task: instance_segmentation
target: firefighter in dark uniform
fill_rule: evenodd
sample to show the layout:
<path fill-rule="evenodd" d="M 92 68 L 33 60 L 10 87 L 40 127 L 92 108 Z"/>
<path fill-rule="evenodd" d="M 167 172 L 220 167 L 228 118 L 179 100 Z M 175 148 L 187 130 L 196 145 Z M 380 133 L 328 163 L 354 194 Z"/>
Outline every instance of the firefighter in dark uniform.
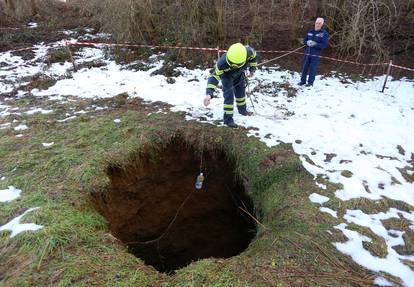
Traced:
<path fill-rule="evenodd" d="M 245 70 L 249 69 L 249 77 L 253 76 L 257 66 L 257 58 L 255 50 L 249 46 L 245 46 L 239 42 L 235 44 L 231 45 L 227 52 L 223 54 L 217 62 L 214 69 L 213 68 L 207 82 L 206 96 L 204 99 L 204 105 L 206 106 L 210 104 L 210 100 L 214 97 L 214 92 L 220 80 L 222 81 L 224 100 L 224 124 L 235 129 L 237 126 L 233 121 L 234 97 L 236 98 L 236 104 L 239 114 L 247 116 L 251 114 L 246 107 L 245 84 Z"/>
<path fill-rule="evenodd" d="M 304 45 L 306 45 L 305 51 L 305 55 L 303 60 L 301 72 L 301 80 L 299 84 L 300 85 L 312 86 L 314 82 L 316 74 L 317 69 L 320 59 L 321 50 L 327 47 L 329 38 L 328 32 L 323 28 L 324 20 L 323 18 L 317 18 L 315 22 L 315 29 L 309 30 L 304 38 Z M 309 70 L 309 76 L 306 82 L 308 72 Z"/>

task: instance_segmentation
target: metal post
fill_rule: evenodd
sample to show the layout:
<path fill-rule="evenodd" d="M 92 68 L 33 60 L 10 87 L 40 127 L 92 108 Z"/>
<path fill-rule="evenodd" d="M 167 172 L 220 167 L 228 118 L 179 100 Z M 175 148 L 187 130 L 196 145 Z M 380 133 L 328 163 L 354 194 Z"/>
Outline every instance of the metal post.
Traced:
<path fill-rule="evenodd" d="M 381 92 L 384 93 L 384 92 L 388 78 L 391 70 L 392 65 L 392 61 L 391 59 L 388 65 L 387 72 Z"/>

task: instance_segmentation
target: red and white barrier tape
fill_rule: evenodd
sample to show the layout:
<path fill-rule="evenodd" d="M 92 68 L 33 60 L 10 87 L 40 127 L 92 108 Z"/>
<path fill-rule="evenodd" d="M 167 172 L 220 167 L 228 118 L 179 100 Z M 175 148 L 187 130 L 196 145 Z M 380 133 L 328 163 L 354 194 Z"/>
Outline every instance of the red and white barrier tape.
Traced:
<path fill-rule="evenodd" d="M 393 67 L 405 70 L 414 72 L 414 69 L 410 68 L 397 65 L 391 64 L 391 67 Z"/>
<path fill-rule="evenodd" d="M 330 57 L 307 54 L 302 53 L 298 52 L 295 53 L 306 55 L 315 56 L 320 58 L 325 59 L 331 60 L 339 62 L 348 63 L 357 65 L 370 66 L 375 66 L 388 65 L 388 63 L 361 63 L 353 61 L 348 60 L 344 60 Z"/>
<path fill-rule="evenodd" d="M 101 42 L 74 42 L 66 41 L 64 45 L 93 46 L 103 46 L 126 47 L 130 47 L 153 48 L 160 48 L 175 49 L 198 50 L 206 51 L 223 52 L 227 51 L 217 48 L 205 48 L 195 47 L 181 46 L 161 45 L 157 46 L 157 45 L 130 44 L 103 43 Z M 380 66 L 389 64 L 387 63 L 373 63 L 369 64 L 361 63 L 355 61 L 343 60 L 330 57 L 314 55 L 313 56 L 334 61 L 364 66 Z M 258 53 L 292 53 L 304 55 L 306 53 L 298 52 L 294 51 L 294 52 L 286 50 L 267 50 L 269 51 L 261 50 L 257 50 Z M 411 68 L 406 68 L 409 70 Z M 311 54 L 306 54 L 307 55 Z"/>
<path fill-rule="evenodd" d="M 91 46 L 98 47 L 102 46 L 123 47 L 136 47 L 140 48 L 163 49 L 180 49 L 189 50 L 212 51 L 217 53 L 222 52 L 227 52 L 219 48 L 207 48 L 197 47 L 183 46 L 161 45 L 155 45 L 133 44 L 105 43 L 101 42 L 88 42 L 68 41 L 64 41 L 64 46 Z M 300 52 L 295 51 L 279 50 L 257 50 L 258 53 L 292 53 L 317 57 L 338 62 L 347 63 L 356 65 L 367 66 L 378 66 L 389 65 L 389 63 L 360 63 L 355 61 L 345 60 L 329 57 L 324 56 L 307 54 Z M 391 64 L 392 67 L 409 71 L 414 72 L 414 69 L 402 66 Z M 24 48 L 15 50 L 7 51 L 12 53 L 22 51 L 33 49 L 33 47 L 28 48 Z"/>
<path fill-rule="evenodd" d="M 206 48 L 194 47 L 182 46 L 160 45 L 154 45 L 132 44 L 123 44 L 109 43 L 87 42 L 74 42 L 66 41 L 65 44 L 67 46 L 73 45 L 84 46 L 104 46 L 125 47 L 138 47 L 143 48 L 164 49 L 178 49 L 195 50 L 208 51 L 221 52 L 225 50 L 221 50 L 218 48 Z"/>
<path fill-rule="evenodd" d="M 13 53 L 16 52 L 24 51 L 33 49 L 33 47 L 29 47 L 27 48 L 23 48 L 14 50 L 6 51 L 7 52 Z"/>
<path fill-rule="evenodd" d="M 7 27 L 0 27 L 0 30 L 20 30 L 21 28 Z"/>
<path fill-rule="evenodd" d="M 340 62 L 353 64 L 358 65 L 373 66 L 377 66 L 386 65 L 389 63 L 373 63 L 369 64 L 357 62 L 356 61 L 344 60 L 330 57 L 317 55 L 306 54 L 302 52 L 295 52 L 297 51 L 291 53 L 293 53 L 303 55 L 312 56 L 335 61 Z M 256 52 L 261 53 L 287 53 L 292 51 L 284 50 L 271 50 L 267 51 L 263 50 L 259 50 Z"/>

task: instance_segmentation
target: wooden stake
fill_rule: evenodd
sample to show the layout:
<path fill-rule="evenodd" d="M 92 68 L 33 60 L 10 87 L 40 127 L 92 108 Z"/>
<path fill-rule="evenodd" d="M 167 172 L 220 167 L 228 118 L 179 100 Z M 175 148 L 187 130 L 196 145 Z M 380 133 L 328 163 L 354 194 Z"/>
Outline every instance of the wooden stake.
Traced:
<path fill-rule="evenodd" d="M 77 72 L 77 70 L 73 56 L 72 52 L 71 51 L 69 46 L 68 45 L 66 46 L 68 51 L 70 55 L 71 60 L 74 70 L 74 72 Z"/>
<path fill-rule="evenodd" d="M 392 65 L 392 61 L 391 59 L 388 65 L 386 77 L 384 81 L 384 83 L 382 89 L 382 93 L 384 93 L 384 92 L 388 78 L 391 70 Z"/>

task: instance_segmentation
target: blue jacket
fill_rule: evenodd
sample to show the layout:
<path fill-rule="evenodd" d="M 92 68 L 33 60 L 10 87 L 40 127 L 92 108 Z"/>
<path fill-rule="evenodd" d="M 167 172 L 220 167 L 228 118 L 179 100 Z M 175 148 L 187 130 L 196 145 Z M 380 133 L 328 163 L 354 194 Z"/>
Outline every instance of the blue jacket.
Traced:
<path fill-rule="evenodd" d="M 304 45 L 306 45 L 305 52 L 305 54 L 320 55 L 322 49 L 326 48 L 328 44 L 329 37 L 329 33 L 324 29 L 320 29 L 322 30 L 316 31 L 313 29 L 309 30 L 306 35 L 304 39 Z M 311 47 L 307 46 L 306 42 L 309 40 L 313 40 L 317 43 L 315 46 Z"/>
<path fill-rule="evenodd" d="M 207 85 L 206 94 L 212 97 L 214 96 L 214 92 L 222 76 L 223 77 L 229 77 L 237 80 L 248 67 L 250 72 L 255 72 L 257 65 L 257 58 L 256 51 L 252 48 L 246 45 L 247 53 L 247 58 L 245 64 L 241 68 L 235 68 L 230 66 L 226 59 L 226 53 L 223 54 L 217 62 L 214 68 L 210 72 Z"/>

